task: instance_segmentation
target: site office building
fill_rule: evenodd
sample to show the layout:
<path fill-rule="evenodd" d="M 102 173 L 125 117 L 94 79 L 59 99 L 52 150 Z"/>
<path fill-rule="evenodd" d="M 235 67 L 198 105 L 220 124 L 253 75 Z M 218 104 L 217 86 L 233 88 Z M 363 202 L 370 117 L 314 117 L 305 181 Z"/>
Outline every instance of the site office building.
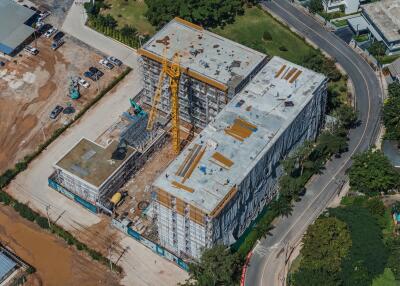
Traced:
<path fill-rule="evenodd" d="M 324 121 L 326 98 L 326 78 L 322 75 L 289 62 L 278 57 L 273 57 L 250 81 L 182 152 L 154 182 L 152 186 L 152 211 L 157 227 L 160 244 L 181 257 L 199 258 L 203 249 L 221 243 L 228 245 L 234 243 L 275 195 L 277 191 L 277 181 L 282 172 L 279 162 L 292 151 L 306 140 L 314 140 Z"/>

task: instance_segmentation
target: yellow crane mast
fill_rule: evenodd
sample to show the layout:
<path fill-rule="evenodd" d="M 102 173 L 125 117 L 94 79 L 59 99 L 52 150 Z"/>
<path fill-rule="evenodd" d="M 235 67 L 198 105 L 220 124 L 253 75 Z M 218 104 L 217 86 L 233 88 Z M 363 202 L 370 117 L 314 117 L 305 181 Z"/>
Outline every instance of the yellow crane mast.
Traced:
<path fill-rule="evenodd" d="M 166 56 L 166 49 L 164 52 L 162 63 L 162 68 L 159 79 L 157 87 L 155 94 L 153 98 L 152 104 L 147 126 L 147 130 L 152 130 L 157 115 L 158 105 L 159 104 L 162 92 L 162 87 L 166 76 L 169 76 L 169 86 L 171 93 L 171 108 L 172 130 L 173 151 L 178 155 L 180 151 L 180 132 L 179 109 L 179 98 L 178 94 L 179 86 L 180 74 L 179 55 L 175 52 L 170 65 Z"/>

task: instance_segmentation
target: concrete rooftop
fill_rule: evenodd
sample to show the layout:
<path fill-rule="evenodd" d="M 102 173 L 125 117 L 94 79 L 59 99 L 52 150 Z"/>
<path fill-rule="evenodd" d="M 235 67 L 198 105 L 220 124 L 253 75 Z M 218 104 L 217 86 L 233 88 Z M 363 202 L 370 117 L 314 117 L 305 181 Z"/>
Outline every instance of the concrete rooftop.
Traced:
<path fill-rule="evenodd" d="M 175 18 L 166 25 L 159 31 L 146 43 L 142 47 L 141 49 L 159 57 L 163 56 L 164 48 L 167 48 L 166 58 L 171 59 L 175 53 L 179 53 L 181 66 L 226 86 L 231 86 L 235 87 L 240 81 L 251 73 L 255 68 L 259 64 L 266 58 L 266 55 L 210 32 L 198 26 L 178 18 Z"/>
<path fill-rule="evenodd" d="M 294 64 L 278 57 L 273 57 L 252 80 L 218 115 L 194 140 L 169 166 L 156 180 L 153 185 L 195 206 L 208 214 L 212 212 L 235 185 L 239 185 L 246 175 L 275 142 L 313 96 L 313 92 L 325 80 L 324 76 Z"/>
<path fill-rule="evenodd" d="M 387 40 L 391 42 L 400 40 L 400 32 L 399 34 L 400 26 L 400 0 L 382 0 L 373 3 L 367 4 L 362 6 L 364 11 L 382 33 Z"/>
<path fill-rule="evenodd" d="M 31 18 L 36 12 L 19 4 L 11 0 L 0 0 L 0 44 L 5 45 L 13 49 L 20 45 L 24 41 L 34 32 L 33 28 L 24 24 L 27 20 Z"/>
<path fill-rule="evenodd" d="M 59 168 L 60 168 L 93 185 L 94 187 L 99 188 L 106 179 L 110 177 L 132 154 L 136 152 L 134 148 L 127 146 L 127 151 L 123 160 L 116 160 L 112 159 L 112 155 L 118 146 L 118 141 L 112 141 L 106 148 L 84 138 L 83 138 L 54 165 Z"/>

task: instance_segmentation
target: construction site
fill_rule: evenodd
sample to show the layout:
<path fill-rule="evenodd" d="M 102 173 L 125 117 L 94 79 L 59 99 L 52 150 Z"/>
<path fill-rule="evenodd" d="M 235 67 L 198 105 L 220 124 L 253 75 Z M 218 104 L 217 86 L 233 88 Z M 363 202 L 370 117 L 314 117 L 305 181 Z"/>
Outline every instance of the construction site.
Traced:
<path fill-rule="evenodd" d="M 49 178 L 49 186 L 94 213 L 110 215 L 112 225 L 160 255 L 186 270 L 188 261 L 199 258 L 203 249 L 218 243 L 229 245 L 236 241 L 277 192 L 277 181 L 282 171 L 279 162 L 304 141 L 315 139 L 324 122 L 327 82 L 324 76 L 277 57 L 273 58 L 216 35 L 193 24 L 175 17 L 138 50 L 143 89 L 136 95 L 132 94 L 126 97 L 127 110 L 104 133 L 91 140 L 83 138 L 54 162 L 53 172 Z"/>
<path fill-rule="evenodd" d="M 70 95 L 72 79 L 82 75 L 85 70 L 98 62 L 102 55 L 91 50 L 78 41 L 66 35 L 65 45 L 55 51 L 51 49 L 51 41 L 43 37 L 37 39 L 33 44 L 40 51 L 36 56 L 23 52 L 13 58 L 6 56 L 1 56 L 0 61 L 4 62 L 4 66 L 0 67 L 0 139 L 0 172 L 4 172 L 7 168 L 11 168 L 15 163 L 36 150 L 37 146 L 47 140 L 57 128 L 62 127 L 73 119 L 75 115 L 97 95 L 100 90 L 110 83 L 113 78 L 122 72 L 122 68 L 106 72 L 101 80 L 87 88 L 74 86 L 79 89 L 80 99 L 73 99 Z M 55 120 L 48 117 L 57 104 L 64 107 L 64 111 Z M 67 110 L 74 111 L 67 114 Z"/>

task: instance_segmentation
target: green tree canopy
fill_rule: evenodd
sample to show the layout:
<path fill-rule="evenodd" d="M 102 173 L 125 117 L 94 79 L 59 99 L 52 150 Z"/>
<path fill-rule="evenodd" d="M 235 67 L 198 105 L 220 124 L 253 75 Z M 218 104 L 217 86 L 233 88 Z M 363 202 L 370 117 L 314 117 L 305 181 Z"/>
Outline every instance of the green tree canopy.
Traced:
<path fill-rule="evenodd" d="M 342 104 L 342 105 L 334 110 L 334 114 L 338 119 L 341 125 L 346 128 L 350 128 L 354 126 L 356 124 L 358 117 L 357 113 L 355 111 L 352 107 L 345 104 Z"/>
<path fill-rule="evenodd" d="M 190 277 L 183 286 L 204 286 L 227 285 L 235 285 L 237 279 L 237 275 L 239 272 L 240 262 L 236 254 L 232 254 L 229 249 L 222 245 L 217 245 L 204 251 L 199 262 L 200 263 L 194 263 L 189 265 L 189 275 Z"/>
<path fill-rule="evenodd" d="M 310 0 L 308 6 L 310 12 L 314 14 L 318 12 L 319 12 L 323 11 L 324 7 L 322 1 L 323 0 Z"/>
<path fill-rule="evenodd" d="M 385 133 L 386 138 L 396 140 L 400 140 L 400 83 L 395 83 L 390 85 L 388 89 L 389 93 L 389 98 L 385 102 L 383 109 L 383 115 L 382 115 L 385 127 L 386 127 L 386 135 Z"/>
<path fill-rule="evenodd" d="M 314 224 L 309 227 L 303 239 L 304 246 L 301 250 L 301 261 L 299 270 L 294 275 L 294 285 L 338 285 L 339 279 L 337 274 L 340 272 L 343 258 L 347 255 L 352 244 L 350 234 L 347 225 L 338 219 L 333 217 L 320 217 Z"/>
<path fill-rule="evenodd" d="M 400 182 L 400 177 L 398 172 L 394 168 L 387 157 L 380 151 L 369 150 L 356 155 L 353 157 L 353 164 L 349 170 L 350 185 L 352 189 L 369 195 L 375 195 L 381 192 L 386 192 L 399 186 Z"/>
<path fill-rule="evenodd" d="M 199 24 L 205 27 L 212 27 L 221 26 L 233 22 L 236 15 L 243 13 L 243 4 L 241 0 L 178 0 L 174 1 L 166 0 L 145 0 L 148 7 L 148 10 L 146 16 L 152 25 L 159 27 L 164 25 L 173 18 L 177 16 L 194 23 Z"/>

